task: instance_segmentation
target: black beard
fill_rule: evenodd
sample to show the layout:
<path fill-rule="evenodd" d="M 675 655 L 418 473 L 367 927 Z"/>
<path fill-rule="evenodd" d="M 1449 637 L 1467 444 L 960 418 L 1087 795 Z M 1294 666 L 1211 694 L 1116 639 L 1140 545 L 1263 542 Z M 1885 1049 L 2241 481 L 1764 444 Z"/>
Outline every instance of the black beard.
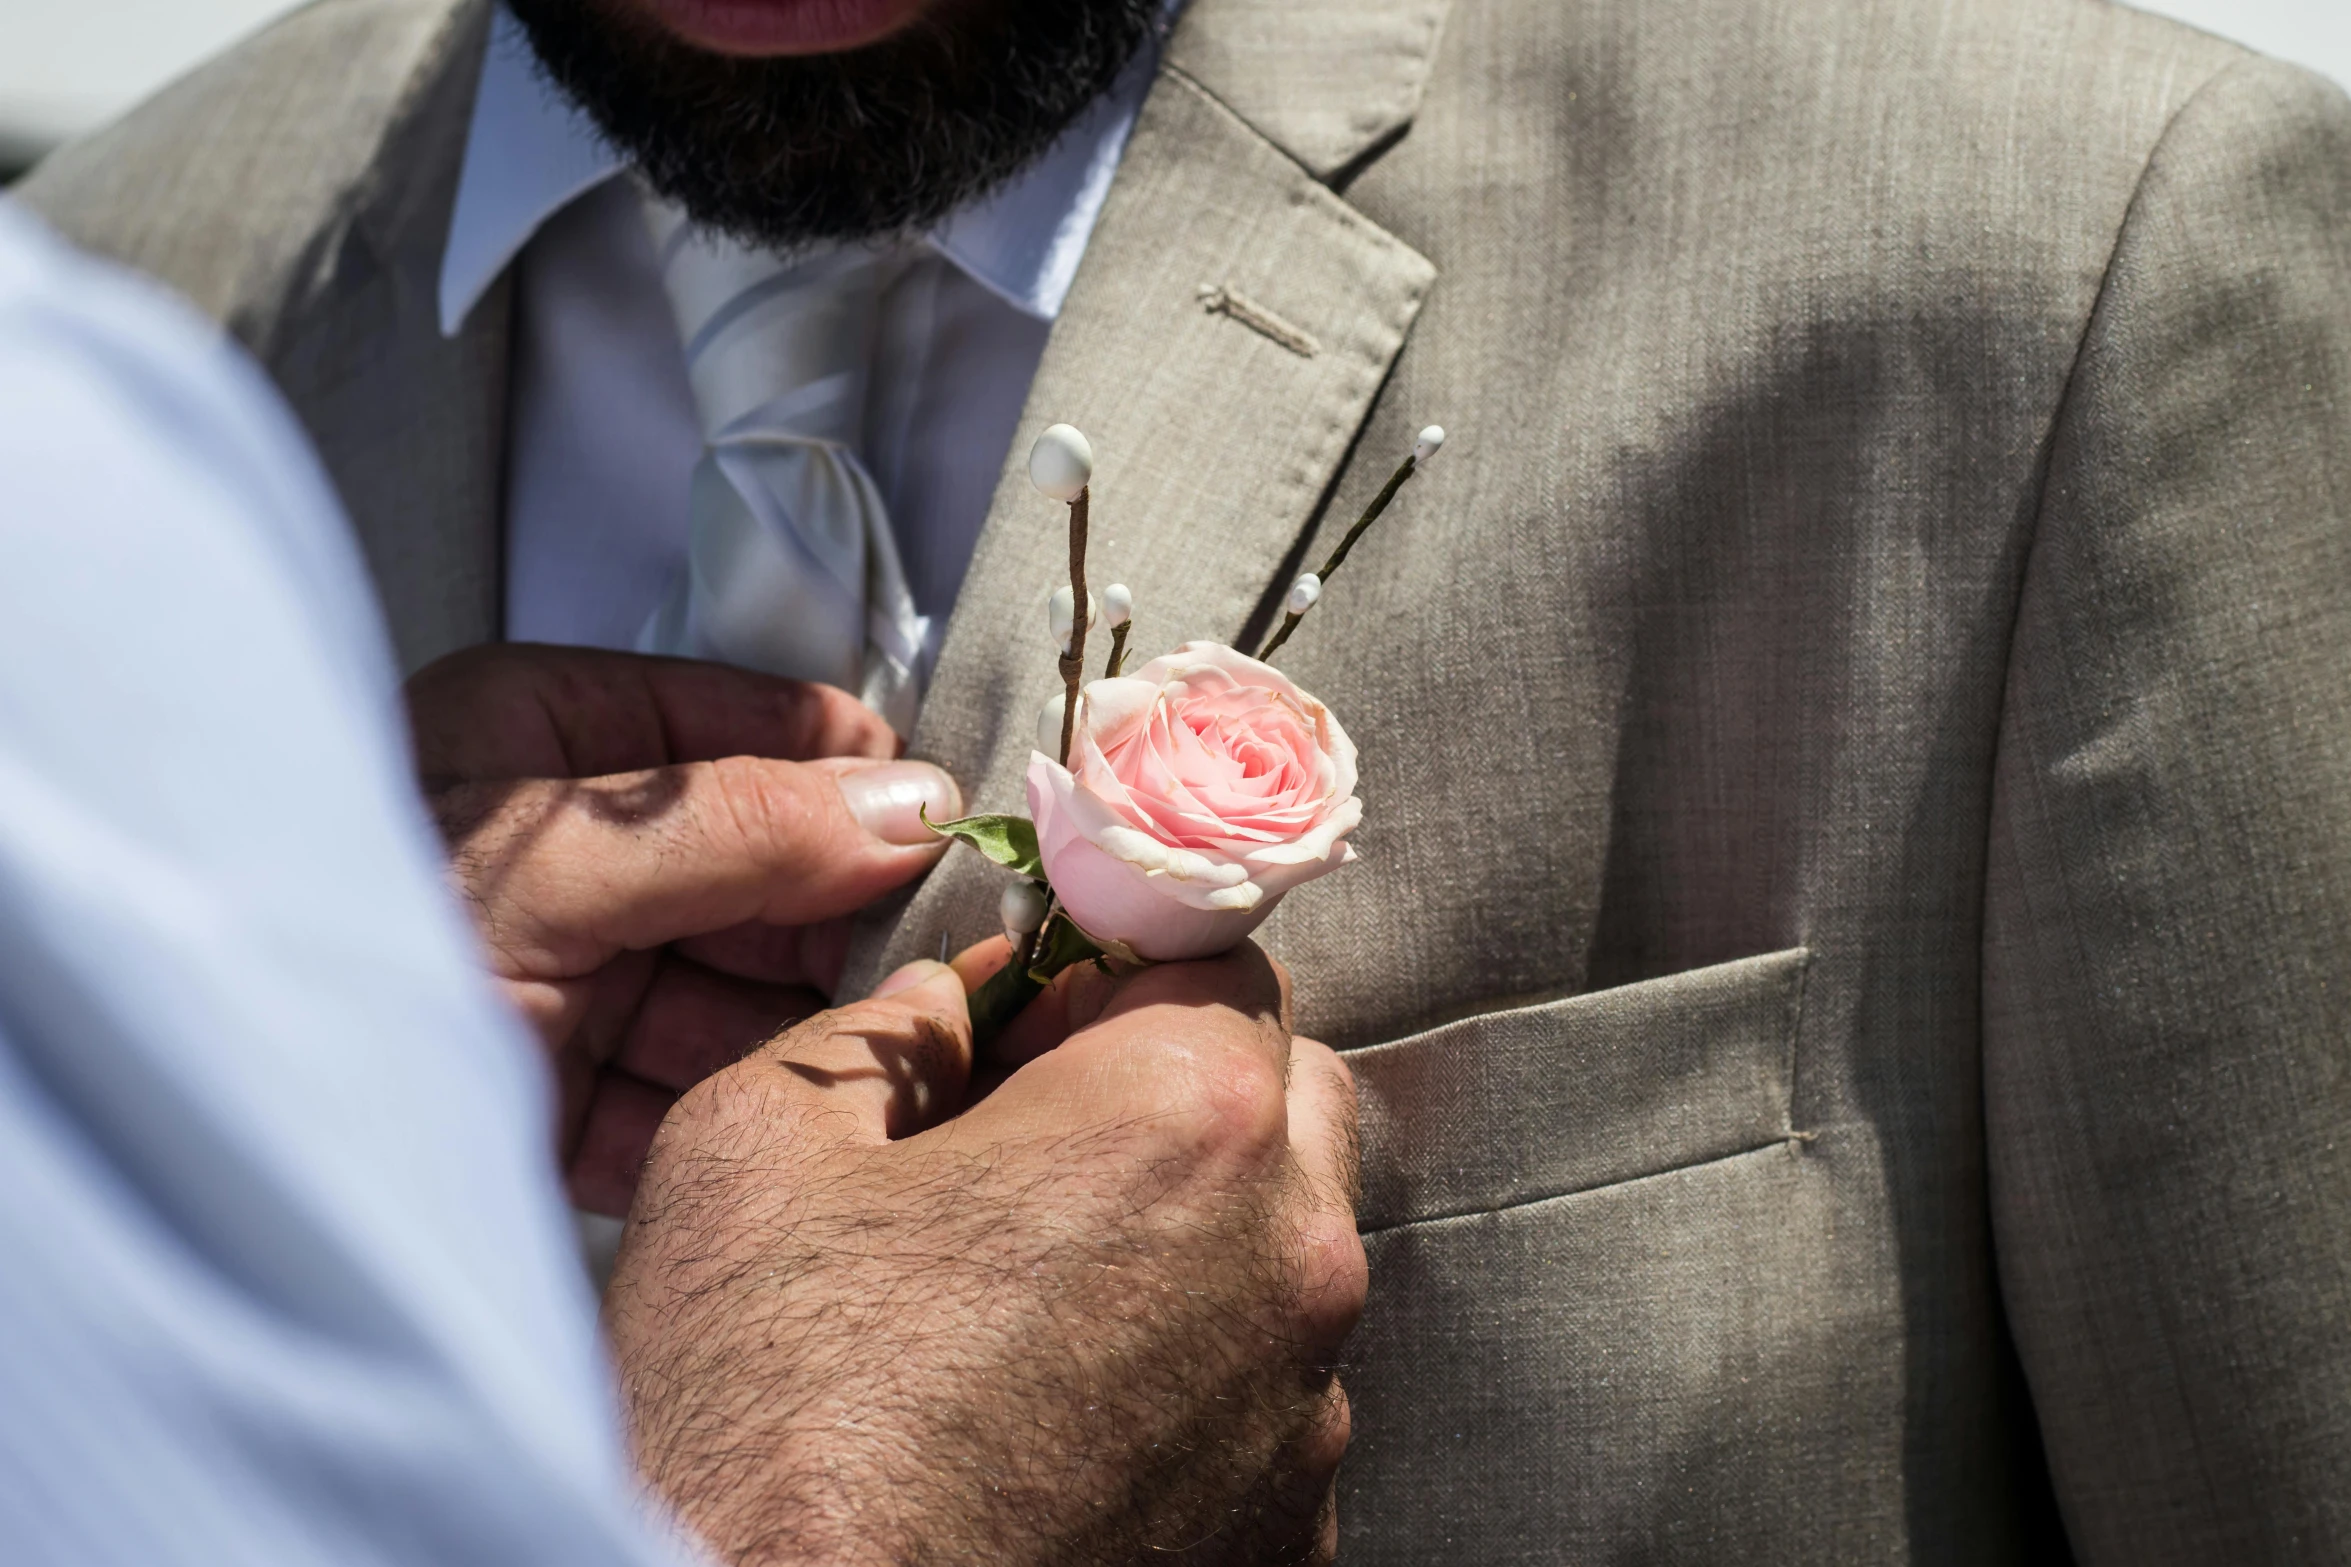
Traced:
<path fill-rule="evenodd" d="M 920 232 L 965 202 L 1002 184 L 1044 152 L 1092 100 L 1108 89 L 1160 22 L 1164 0 L 954 0 L 881 42 L 836 55 L 739 60 L 692 47 L 607 0 L 507 0 L 547 76 L 587 113 L 654 188 L 701 222 L 747 243 L 788 250 L 818 240 L 857 241 Z"/>

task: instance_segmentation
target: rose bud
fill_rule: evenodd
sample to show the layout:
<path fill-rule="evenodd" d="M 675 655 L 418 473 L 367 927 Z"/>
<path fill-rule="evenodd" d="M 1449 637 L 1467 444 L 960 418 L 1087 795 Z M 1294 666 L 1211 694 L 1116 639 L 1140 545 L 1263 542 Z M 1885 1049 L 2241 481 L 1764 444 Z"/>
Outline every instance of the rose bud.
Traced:
<path fill-rule="evenodd" d="M 1081 432 L 1068 424 L 1055 424 L 1042 433 L 1032 449 L 1029 472 L 1033 486 L 1048 498 L 1066 503 L 1074 501 L 1090 484 L 1094 463 L 1090 444 Z"/>
<path fill-rule="evenodd" d="M 1221 954 L 1246 939 L 1287 891 L 1354 858 L 1344 838 L 1360 822 L 1354 747 L 1332 714 L 1277 670 L 1217 643 L 1195 642 L 1148 663 L 1127 677 L 1097 681 L 1083 689 L 1069 769 L 1042 751 L 1031 758 L 1026 789 L 1047 877 L 1070 918 L 1098 943 L 1117 943 L 1146 960 L 1173 961 Z"/>

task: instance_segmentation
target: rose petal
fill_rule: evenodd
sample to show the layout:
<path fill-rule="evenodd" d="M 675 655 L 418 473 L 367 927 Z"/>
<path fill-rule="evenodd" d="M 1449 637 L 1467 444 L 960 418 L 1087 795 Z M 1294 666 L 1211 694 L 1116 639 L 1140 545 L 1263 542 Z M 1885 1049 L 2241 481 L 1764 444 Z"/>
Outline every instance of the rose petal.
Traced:
<path fill-rule="evenodd" d="M 1068 771 L 1040 752 L 1032 756 L 1028 786 L 1048 875 L 1074 919 L 1097 938 L 1118 940 L 1148 958 L 1221 951 L 1242 939 L 1288 889 L 1354 858 L 1345 838 L 1361 821 L 1354 746 L 1328 710 L 1277 670 L 1217 644 L 1191 642 L 1125 676 L 1086 686 Z"/>

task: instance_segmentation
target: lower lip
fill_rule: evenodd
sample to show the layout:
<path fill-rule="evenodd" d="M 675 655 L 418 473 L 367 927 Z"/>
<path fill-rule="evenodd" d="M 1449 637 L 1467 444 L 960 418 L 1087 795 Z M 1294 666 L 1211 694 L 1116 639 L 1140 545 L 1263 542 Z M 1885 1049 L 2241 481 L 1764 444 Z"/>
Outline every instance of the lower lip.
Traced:
<path fill-rule="evenodd" d="M 740 56 L 783 56 L 842 52 L 876 42 L 903 28 L 924 9 L 925 0 L 640 0 L 664 28 L 688 43 L 718 53 Z"/>

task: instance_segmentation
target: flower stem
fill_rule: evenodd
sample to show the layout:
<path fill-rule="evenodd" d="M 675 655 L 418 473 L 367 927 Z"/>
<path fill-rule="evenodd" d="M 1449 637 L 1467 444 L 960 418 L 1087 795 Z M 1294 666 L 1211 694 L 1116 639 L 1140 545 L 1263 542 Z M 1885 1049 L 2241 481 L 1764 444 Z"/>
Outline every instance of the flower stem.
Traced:
<path fill-rule="evenodd" d="M 1046 988 L 1031 975 L 1029 961 L 1017 955 L 988 979 L 968 1000 L 975 1051 L 987 1045 L 1027 1007 Z"/>
<path fill-rule="evenodd" d="M 1070 525 L 1069 540 L 1070 577 L 1073 596 L 1073 620 L 1069 646 L 1058 666 L 1064 680 L 1066 697 L 1060 744 L 1060 762 L 1065 769 L 1070 762 L 1083 672 L 1086 638 L 1089 627 L 1088 596 L 1085 573 L 1090 503 L 1090 487 L 1081 490 L 1069 504 Z"/>
<path fill-rule="evenodd" d="M 1355 544 L 1383 514 L 1403 486 L 1417 472 L 1418 460 L 1414 455 L 1408 455 L 1350 529 L 1317 574 L 1325 584 L 1348 556 Z M 1258 662 L 1266 662 L 1286 642 L 1304 617 L 1304 612 L 1290 614 L 1257 655 Z"/>
<path fill-rule="evenodd" d="M 983 1049 L 1062 972 L 1082 962 L 1109 963 L 1109 956 L 1075 924 L 1049 894 L 1049 911 L 1042 927 L 1015 947 L 1008 962 L 969 998 L 975 1051 Z"/>
<path fill-rule="evenodd" d="M 1255 656 L 1260 663 L 1270 662 L 1272 656 L 1287 640 L 1304 617 L 1303 613 L 1292 613 L 1287 615 L 1281 626 Z"/>
<path fill-rule="evenodd" d="M 1114 627 L 1111 652 L 1106 667 L 1105 678 L 1118 679 L 1122 673 L 1131 622 Z"/>

